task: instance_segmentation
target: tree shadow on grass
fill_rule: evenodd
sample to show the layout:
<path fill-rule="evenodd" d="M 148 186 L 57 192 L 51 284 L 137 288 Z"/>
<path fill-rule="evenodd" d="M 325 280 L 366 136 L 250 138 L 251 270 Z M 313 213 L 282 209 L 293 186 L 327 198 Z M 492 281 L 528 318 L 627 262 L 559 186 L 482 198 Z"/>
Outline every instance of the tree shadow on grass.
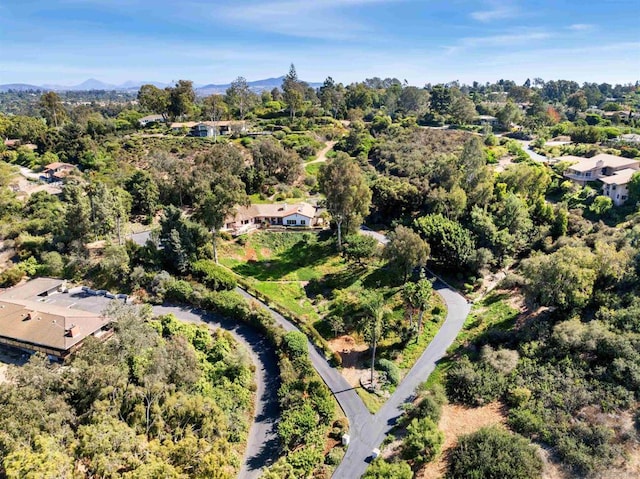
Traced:
<path fill-rule="evenodd" d="M 279 280 L 296 271 L 305 268 L 314 268 L 326 263 L 327 259 L 334 254 L 332 247 L 325 243 L 319 242 L 308 242 L 301 240 L 291 247 L 275 256 L 268 259 L 257 261 L 250 261 L 236 265 L 231 269 L 240 275 L 252 277 L 261 281 L 268 281 Z"/>

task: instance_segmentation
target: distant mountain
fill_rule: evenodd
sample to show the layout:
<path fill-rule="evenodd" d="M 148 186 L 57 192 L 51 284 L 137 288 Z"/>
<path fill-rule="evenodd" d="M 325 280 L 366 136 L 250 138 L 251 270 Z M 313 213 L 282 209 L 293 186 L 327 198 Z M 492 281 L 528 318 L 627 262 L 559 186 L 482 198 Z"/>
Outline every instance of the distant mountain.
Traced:
<path fill-rule="evenodd" d="M 151 84 L 160 88 L 164 88 L 171 85 L 170 83 L 165 83 L 153 81 L 128 81 L 119 85 L 109 84 L 96 79 L 89 79 L 79 84 L 68 86 L 52 84 L 46 84 L 38 86 L 34 85 L 17 83 L 0 85 L 0 92 L 7 92 L 9 89 L 22 91 L 27 90 L 81 91 L 98 90 L 109 91 L 113 90 L 135 92 L 144 84 Z M 276 87 L 281 87 L 284 76 L 274 78 L 270 78 L 248 82 L 248 84 L 252 91 L 259 93 L 265 90 L 271 90 Z M 195 85 L 196 94 L 200 96 L 209 95 L 215 93 L 223 93 L 229 88 L 230 84 L 209 84 L 202 86 Z M 308 83 L 311 87 L 318 88 L 322 83 Z"/>
<path fill-rule="evenodd" d="M 5 92 L 9 90 L 21 91 L 34 90 L 41 90 L 42 87 L 34 85 L 18 83 L 11 84 L 4 84 L 0 85 L 0 92 Z"/>
<path fill-rule="evenodd" d="M 274 78 L 270 78 L 247 82 L 247 83 L 251 90 L 257 93 L 260 93 L 265 90 L 271 90 L 276 87 L 281 88 L 284 76 Z M 216 93 L 223 93 L 230 87 L 230 83 L 228 84 L 211 84 L 200 87 L 195 90 L 198 95 L 208 95 Z M 316 88 L 320 87 L 322 83 L 307 82 L 311 87 Z"/>

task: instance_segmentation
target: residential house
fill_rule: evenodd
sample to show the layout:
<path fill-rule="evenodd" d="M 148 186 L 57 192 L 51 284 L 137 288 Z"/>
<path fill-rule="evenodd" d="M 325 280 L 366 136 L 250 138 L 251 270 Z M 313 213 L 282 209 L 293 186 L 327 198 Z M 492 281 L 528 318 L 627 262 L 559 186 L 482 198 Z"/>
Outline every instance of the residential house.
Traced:
<path fill-rule="evenodd" d="M 107 338 L 112 332 L 109 326 L 110 321 L 102 315 L 70 307 L 52 304 L 49 298 L 65 288 L 65 280 L 50 278 L 38 278 L 23 285 L 8 289 L 0 294 L 0 344 L 9 346 L 32 352 L 41 352 L 60 359 L 64 359 L 80 348 L 86 338 L 91 336 Z"/>
<path fill-rule="evenodd" d="M 165 121 L 164 117 L 161 115 L 148 115 L 144 117 L 143 117 L 138 120 L 138 122 L 141 127 L 145 127 L 152 123 L 160 123 Z"/>
<path fill-rule="evenodd" d="M 45 181 L 50 182 L 57 182 L 61 181 L 77 168 L 75 166 L 67 163 L 59 162 L 55 162 L 50 164 L 46 165 L 41 177 Z"/>
<path fill-rule="evenodd" d="M 610 197 L 616 205 L 621 205 L 627 200 L 628 194 L 627 185 L 634 173 L 640 170 L 640 161 L 608 154 L 600 154 L 590 158 L 583 158 L 572 156 L 566 156 L 557 158 L 554 160 L 569 161 L 576 161 L 564 172 L 564 176 L 577 184 L 584 186 L 587 182 L 599 180 L 603 183 L 603 194 Z"/>
<path fill-rule="evenodd" d="M 292 204 L 253 204 L 247 207 L 238 207 L 235 215 L 231 216 L 225 220 L 225 225 L 223 230 L 230 232 L 235 235 L 243 234 L 254 229 L 263 227 L 276 226 L 284 228 L 305 228 L 320 227 L 324 226 L 324 221 L 320 214 L 320 210 L 315 206 L 306 203 Z"/>
<path fill-rule="evenodd" d="M 625 203 L 628 198 L 628 186 L 634 174 L 638 173 L 637 169 L 628 168 L 617 171 L 614 175 L 599 178 L 603 185 L 602 193 L 612 199 L 614 205 L 619 206 Z"/>
<path fill-rule="evenodd" d="M 188 132 L 191 136 L 208 137 L 214 136 L 214 129 L 217 129 L 218 133 L 222 135 L 226 135 L 234 133 L 245 133 L 248 131 L 245 121 L 203 121 L 201 122 L 177 122 L 171 123 L 170 128 L 175 132 Z"/>
<path fill-rule="evenodd" d="M 498 120 L 495 116 L 487 115 L 480 115 L 478 116 L 477 116 L 474 123 L 478 125 L 482 125 L 483 126 L 488 125 L 494 127 L 499 126 L 499 122 Z"/>

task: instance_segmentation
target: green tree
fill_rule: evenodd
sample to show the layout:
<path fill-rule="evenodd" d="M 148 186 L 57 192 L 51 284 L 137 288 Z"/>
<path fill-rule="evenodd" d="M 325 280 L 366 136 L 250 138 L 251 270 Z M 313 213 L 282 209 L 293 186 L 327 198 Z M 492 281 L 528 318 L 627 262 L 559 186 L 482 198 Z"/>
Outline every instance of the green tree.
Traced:
<path fill-rule="evenodd" d="M 603 215 L 610 211 L 613 206 L 613 201 L 609 196 L 598 195 L 593 201 L 589 208 L 590 211 L 599 216 Z"/>
<path fill-rule="evenodd" d="M 520 109 L 516 104 L 511 101 L 507 101 L 507 103 L 496 113 L 496 117 L 501 125 L 504 129 L 510 129 L 512 124 L 516 124 L 520 122 L 522 118 L 522 113 Z"/>
<path fill-rule="evenodd" d="M 287 150 L 278 142 L 270 138 L 264 138 L 252 144 L 251 149 L 253 159 L 254 167 L 257 173 L 263 175 L 268 178 L 271 177 L 288 184 L 292 183 L 300 176 L 302 162 L 297 154 L 293 151 Z"/>
<path fill-rule="evenodd" d="M 193 82 L 186 80 L 179 80 L 175 86 L 171 88 L 168 88 L 169 96 L 168 112 L 171 117 L 176 118 L 181 118 L 190 113 L 194 107 L 195 93 L 193 89 Z"/>
<path fill-rule="evenodd" d="M 45 93 L 40 97 L 39 104 L 42 116 L 46 119 L 48 125 L 56 127 L 56 128 L 64 123 L 67 118 L 67 114 L 62 103 L 61 99 L 57 93 L 51 91 L 46 93 Z"/>
<path fill-rule="evenodd" d="M 459 222 L 449 219 L 439 214 L 435 215 L 427 215 L 416 220 L 415 225 L 421 236 L 431 246 L 431 256 L 439 265 L 450 268 L 458 268 L 461 266 L 469 266 L 473 258 L 476 247 L 474 239 L 470 231 L 462 226 Z"/>
<path fill-rule="evenodd" d="M 164 120 L 167 120 L 169 113 L 169 105 L 170 101 L 169 96 L 169 91 L 161 89 L 152 84 L 145 84 L 140 87 L 137 97 L 141 108 L 147 111 L 162 115 Z"/>
<path fill-rule="evenodd" d="M 296 111 L 297 111 L 302 107 L 304 100 L 304 96 L 305 84 L 298 79 L 295 67 L 292 63 L 288 74 L 284 77 L 282 85 L 283 96 L 290 113 L 291 119 L 295 118 Z"/>
<path fill-rule="evenodd" d="M 252 108 L 256 101 L 255 94 L 253 94 L 245 78 L 241 77 L 237 77 L 230 85 L 226 92 L 226 96 L 225 98 L 228 105 L 235 110 L 236 110 L 241 120 L 244 120 L 248 111 Z"/>
<path fill-rule="evenodd" d="M 531 302 L 547 306 L 554 306 L 564 310 L 584 307 L 591 298 L 597 274 L 597 257 L 588 247 L 580 246 L 564 246 L 553 253 L 548 255 L 536 255 L 522 262 L 522 271 L 527 281 L 525 292 Z"/>
<path fill-rule="evenodd" d="M 413 327 L 413 318 L 416 311 L 418 314 L 418 319 L 417 330 L 419 335 L 422 328 L 422 323 L 424 315 L 432 297 L 433 291 L 433 285 L 427 278 L 423 276 L 416 282 L 406 282 L 403 287 L 402 296 L 409 312 L 410 326 L 411 330 Z"/>
<path fill-rule="evenodd" d="M 142 170 L 138 170 L 132 175 L 126 183 L 127 190 L 131 196 L 132 200 L 131 212 L 135 214 L 146 216 L 149 221 L 155 214 L 158 206 L 159 194 L 158 187 L 150 174 Z"/>
<path fill-rule="evenodd" d="M 27 446 L 16 450 L 7 455 L 3 462 L 7 479 L 71 479 L 80 476 L 74 472 L 74 460 L 65 450 L 65 448 L 52 437 L 39 435 L 34 438 L 34 448 Z"/>
<path fill-rule="evenodd" d="M 431 110 L 436 112 L 442 115 L 448 114 L 451 106 L 452 99 L 452 94 L 451 89 L 443 85 L 435 85 L 431 90 L 430 104 Z"/>
<path fill-rule="evenodd" d="M 212 233 L 214 256 L 214 261 L 218 263 L 217 239 L 220 230 L 224 225 L 225 219 L 235 213 L 236 206 L 247 204 L 248 199 L 246 195 L 244 183 L 237 177 L 229 174 L 220 174 L 211 179 L 210 189 L 199 201 L 197 206 L 195 215 Z"/>
<path fill-rule="evenodd" d="M 378 241 L 374 238 L 370 236 L 356 234 L 345 236 L 345 243 L 342 252 L 346 259 L 354 262 L 358 264 L 361 264 L 375 255 L 378 245 Z"/>
<path fill-rule="evenodd" d="M 385 246 L 384 255 L 392 264 L 396 265 L 400 272 L 402 273 L 403 281 L 406 282 L 409 275 L 415 268 L 425 266 L 430 254 L 430 246 L 419 235 L 409 228 L 399 225 L 389 235 L 389 241 Z"/>
<path fill-rule="evenodd" d="M 391 311 L 385 303 L 385 300 L 382 294 L 378 292 L 372 292 L 363 299 L 366 317 L 361 321 L 360 326 L 365 339 L 369 345 L 371 352 L 370 380 L 373 388 L 374 381 L 375 360 L 378 343 L 384 335 L 386 331 L 387 324 Z"/>
<path fill-rule="evenodd" d="M 334 80 L 330 77 L 328 77 L 320 88 L 320 92 L 319 94 L 322 107 L 326 110 L 330 112 L 333 118 L 337 118 L 339 114 L 345 107 L 344 99 L 345 95 L 343 84 L 336 84 Z"/>
<path fill-rule="evenodd" d="M 638 172 L 633 174 L 629 182 L 628 187 L 628 203 L 633 205 L 634 204 L 638 204 L 640 201 L 640 172 Z"/>
<path fill-rule="evenodd" d="M 91 211 L 89 201 L 82 186 L 76 183 L 68 183 L 64 185 L 62 197 L 66 205 L 65 220 L 65 231 L 69 240 L 78 240 L 86 242 L 91 231 L 91 218 L 90 220 Z"/>
<path fill-rule="evenodd" d="M 471 124 L 476 117 L 477 113 L 475 105 L 471 99 L 467 95 L 459 94 L 453 99 L 449 108 L 449 112 L 452 118 L 453 123 L 460 125 L 466 125 Z"/>
<path fill-rule="evenodd" d="M 415 464 L 422 464 L 430 462 L 437 456 L 442 446 L 444 439 L 444 435 L 438 428 L 434 421 L 429 418 L 413 418 L 407 428 L 407 434 L 403 441 L 402 448 L 402 454 L 403 458 L 414 461 Z"/>
<path fill-rule="evenodd" d="M 495 427 L 481 429 L 475 433 L 461 437 L 457 445 L 452 449 L 448 459 L 447 479 L 464 479 L 471 478 L 494 479 L 533 479 L 542 477 L 542 471 L 543 463 L 535 448 L 524 438 Z"/>
<path fill-rule="evenodd" d="M 359 227 L 361 220 L 368 215 L 371 198 L 371 192 L 362 171 L 357 163 L 346 154 L 339 152 L 334 159 L 322 165 L 319 174 L 320 190 L 326 195 L 327 208 L 337 226 L 337 239 L 338 249 L 342 250 L 342 227 L 344 223 L 348 227 Z"/>

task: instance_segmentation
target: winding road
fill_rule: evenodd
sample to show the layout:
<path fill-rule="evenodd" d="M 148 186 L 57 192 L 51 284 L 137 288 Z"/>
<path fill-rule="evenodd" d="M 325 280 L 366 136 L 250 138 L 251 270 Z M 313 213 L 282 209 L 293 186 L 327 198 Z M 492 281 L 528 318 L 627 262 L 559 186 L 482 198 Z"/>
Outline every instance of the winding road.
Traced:
<path fill-rule="evenodd" d="M 255 366 L 256 398 L 254 420 L 250 429 L 243 462 L 239 475 L 239 479 L 255 479 L 261 476 L 263 466 L 267 467 L 277 460 L 279 451 L 276 423 L 280 413 L 277 393 L 280 385 L 278 359 L 273 346 L 263 335 L 250 326 L 239 322 L 226 319 L 200 310 L 182 306 L 163 306 L 153 306 L 153 314 L 160 315 L 172 314 L 181 321 L 196 323 L 205 323 L 213 330 L 221 328 L 231 332 L 235 339 L 244 346 Z"/>
<path fill-rule="evenodd" d="M 350 424 L 350 443 L 343 460 L 333 474 L 333 479 L 355 479 L 361 477 L 367 469 L 372 450 L 379 447 L 402 413 L 402 405 L 413 399 L 417 387 L 428 378 L 455 339 L 470 311 L 470 306 L 465 298 L 436 277 L 433 288 L 441 295 L 447 306 L 447 317 L 437 334 L 393 394 L 375 415 L 370 413 L 356 392 L 338 370 L 330 366 L 323 354 L 309 342 L 310 359 L 314 367 L 333 393 L 348 419 Z M 277 395 L 279 376 L 276 354 L 272 345 L 250 326 L 186 307 L 168 306 L 154 306 L 155 314 L 173 314 L 181 320 L 192 322 L 206 322 L 212 329 L 223 328 L 229 331 L 247 348 L 256 367 L 257 396 L 255 421 L 250 431 L 244 462 L 239 477 L 243 479 L 253 479 L 259 477 L 262 467 L 267 466 L 277 459 L 278 447 L 275 427 L 279 414 Z M 268 311 L 277 323 L 287 331 L 299 330 L 296 326 L 242 289 L 237 288 L 238 292 L 249 301 L 253 301 Z M 382 245 L 388 242 L 386 236 L 363 227 L 361 233 L 376 238 Z M 142 241 L 147 238 L 134 238 Z"/>

